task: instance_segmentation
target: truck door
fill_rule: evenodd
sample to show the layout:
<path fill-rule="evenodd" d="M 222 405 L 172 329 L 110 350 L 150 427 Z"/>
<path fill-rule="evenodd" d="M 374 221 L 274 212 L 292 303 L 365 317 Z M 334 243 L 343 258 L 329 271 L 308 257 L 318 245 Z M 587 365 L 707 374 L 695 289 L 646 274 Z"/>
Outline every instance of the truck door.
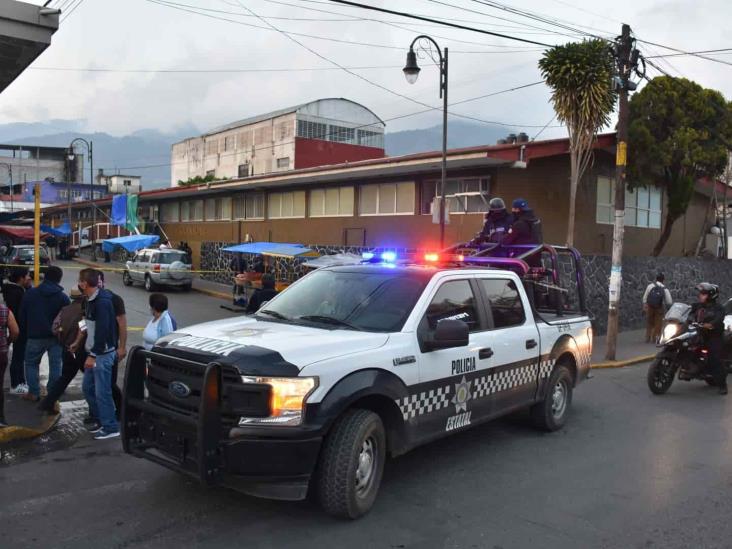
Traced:
<path fill-rule="evenodd" d="M 489 375 L 482 384 L 479 380 L 480 388 L 492 394 L 493 413 L 497 414 L 532 403 L 536 393 L 539 375 L 540 345 L 539 333 L 531 312 L 527 305 L 524 293 L 510 275 L 495 275 L 477 278 L 477 283 L 489 316 L 490 330 L 486 333 L 487 343 L 493 354 L 489 367 Z"/>
<path fill-rule="evenodd" d="M 429 438 L 437 434 L 466 427 L 483 414 L 490 412 L 487 401 L 478 401 L 473 398 L 475 379 L 480 376 L 486 364 L 486 360 L 481 360 L 482 336 L 486 323 L 484 312 L 477 297 L 478 291 L 475 281 L 468 278 L 446 280 L 436 288 L 420 321 L 417 332 L 419 347 L 418 363 L 420 384 L 411 391 L 411 400 L 405 414 L 410 415 L 409 421 L 417 428 L 417 438 Z M 469 346 L 427 351 L 422 343 L 434 332 L 438 323 L 446 319 L 456 319 L 467 323 L 470 330 Z"/>

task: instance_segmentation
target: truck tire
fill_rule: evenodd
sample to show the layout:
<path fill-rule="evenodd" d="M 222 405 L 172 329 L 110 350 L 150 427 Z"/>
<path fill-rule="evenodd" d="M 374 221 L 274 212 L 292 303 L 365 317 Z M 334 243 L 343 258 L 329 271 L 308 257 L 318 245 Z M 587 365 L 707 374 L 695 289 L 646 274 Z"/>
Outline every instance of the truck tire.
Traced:
<path fill-rule="evenodd" d="M 124 285 L 127 286 L 131 286 L 133 285 L 133 281 L 129 272 L 129 271 L 125 270 L 122 275 L 122 280 Z"/>
<path fill-rule="evenodd" d="M 537 428 L 550 432 L 561 429 L 566 422 L 571 404 L 573 387 L 573 380 L 571 372 L 567 366 L 558 363 L 548 380 L 545 398 L 531 407 L 530 412 L 532 421 Z"/>
<path fill-rule="evenodd" d="M 377 495 L 383 473 L 386 441 L 384 426 L 379 416 L 371 411 L 362 409 L 349 409 L 338 419 L 325 439 L 319 460 L 316 480 L 318 497 L 321 505 L 328 514 L 341 518 L 355 519 L 367 513 L 372 507 Z"/>
<path fill-rule="evenodd" d="M 153 281 L 150 275 L 146 275 L 144 281 L 144 287 L 146 291 L 151 292 L 156 291 L 154 290 L 158 287 L 157 286 Z"/>

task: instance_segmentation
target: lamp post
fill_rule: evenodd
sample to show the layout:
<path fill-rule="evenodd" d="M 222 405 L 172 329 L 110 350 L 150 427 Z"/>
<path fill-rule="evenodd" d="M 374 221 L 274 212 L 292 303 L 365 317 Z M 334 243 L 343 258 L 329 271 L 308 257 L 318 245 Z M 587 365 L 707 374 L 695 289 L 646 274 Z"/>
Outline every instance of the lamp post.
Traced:
<path fill-rule="evenodd" d="M 10 192 L 10 199 L 11 213 L 13 213 L 13 186 L 12 169 L 12 165 L 8 163 L 0 163 L 0 166 L 3 166 L 7 168 L 9 176 Z"/>
<path fill-rule="evenodd" d="M 418 40 L 424 39 L 432 43 L 437 51 L 439 57 L 440 77 L 439 93 L 443 101 L 443 120 L 442 143 L 442 163 L 440 187 L 439 222 L 440 228 L 440 246 L 443 250 L 445 246 L 445 192 L 447 165 L 446 161 L 447 139 L 447 119 L 448 97 L 448 47 L 441 50 L 435 40 L 426 35 L 419 35 L 411 43 L 407 55 L 406 64 L 403 70 L 405 76 L 408 83 L 413 84 L 417 81 L 421 69 L 418 65 L 416 53 L 414 47 Z M 431 55 L 431 50 L 427 50 Z"/>
<path fill-rule="evenodd" d="M 91 192 L 90 196 L 92 213 L 91 242 L 92 252 L 92 258 L 95 262 L 97 258 L 96 251 L 96 213 L 94 197 L 94 183 L 93 160 L 93 143 L 83 138 L 76 138 L 70 142 L 68 159 L 71 163 L 75 160 L 74 147 L 75 143 L 83 143 L 86 147 L 88 152 L 90 168 L 90 186 Z M 80 230 L 79 241 L 79 248 L 81 248 L 81 232 Z M 70 202 L 69 205 L 69 222 L 71 222 L 70 217 Z"/>

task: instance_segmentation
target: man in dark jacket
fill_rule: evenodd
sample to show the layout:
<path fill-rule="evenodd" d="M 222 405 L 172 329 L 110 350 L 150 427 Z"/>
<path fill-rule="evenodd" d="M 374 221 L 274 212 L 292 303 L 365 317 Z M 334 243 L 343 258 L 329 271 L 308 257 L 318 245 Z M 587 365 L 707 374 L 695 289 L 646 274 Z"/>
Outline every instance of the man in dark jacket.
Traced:
<path fill-rule="evenodd" d="M 98 419 L 99 423 L 88 428 L 90 432 L 95 433 L 96 440 L 119 437 L 119 424 L 116 418 L 115 407 L 112 395 L 111 383 L 118 342 L 117 324 L 112 297 L 109 291 L 99 287 L 99 275 L 97 270 L 88 268 L 79 272 L 79 287 L 87 298 L 85 323 L 87 334 L 85 346 L 88 356 L 84 365 L 85 369 L 82 388 L 89 406 L 90 416 Z"/>
<path fill-rule="evenodd" d="M 80 323 L 83 319 L 83 296 L 77 288 L 72 288 L 70 293 L 71 303 L 61 310 L 54 324 L 54 332 L 63 348 L 63 365 L 61 377 L 49 388 L 47 396 L 41 402 L 38 409 L 51 414 L 57 413 L 56 403 L 79 371 L 83 371 L 87 355 L 83 347 L 75 350 L 75 343 L 83 342 L 83 334 L 80 329 Z"/>
<path fill-rule="evenodd" d="M 485 216 L 485 220 L 480 235 L 482 241 L 487 242 L 501 244 L 509 231 L 514 221 L 513 215 L 508 212 L 503 199 L 497 197 L 490 200 L 489 205 L 489 211 Z"/>
<path fill-rule="evenodd" d="M 47 387 L 51 387 L 61 375 L 62 365 L 62 347 L 53 333 L 53 322 L 61 309 L 70 303 L 68 296 L 64 293 L 60 284 L 63 274 L 62 270 L 56 266 L 49 266 L 45 274 L 44 280 L 38 287 L 27 290 L 23 298 L 21 306 L 20 330 L 27 335 L 27 340 L 25 356 L 25 370 L 28 386 L 28 393 L 23 398 L 36 402 L 40 399 L 39 370 L 40 361 L 44 353 L 48 353 L 49 367 L 49 377 Z"/>
<path fill-rule="evenodd" d="M 28 269 L 24 267 L 15 267 L 10 270 L 8 282 L 2 284 L 2 293 L 6 304 L 16 319 L 20 322 L 20 313 L 22 300 L 26 291 L 31 285 L 31 280 Z M 10 365 L 10 371 L 11 383 L 10 394 L 19 395 L 27 394 L 28 390 L 25 377 L 24 365 L 26 342 L 26 335 L 19 324 L 21 330 L 19 336 L 13 343 L 12 358 Z"/>
<path fill-rule="evenodd" d="M 530 209 L 528 203 L 525 199 L 520 198 L 513 200 L 512 209 L 514 217 L 514 223 L 503 241 L 503 246 L 515 245 L 538 244 L 542 244 L 541 229 L 541 222 L 534 214 L 533 210 Z"/>
<path fill-rule="evenodd" d="M 692 305 L 689 320 L 700 324 L 703 339 L 708 351 L 708 364 L 710 371 L 714 378 L 719 394 L 724 395 L 728 394 L 726 367 L 722 361 L 722 357 L 724 326 L 725 310 L 723 306 L 717 302 L 719 291 L 718 286 L 704 282 L 695 286 L 698 293 L 698 302 Z"/>
<path fill-rule="evenodd" d="M 278 294 L 275 288 L 275 277 L 271 274 L 267 273 L 262 276 L 261 283 L 262 287 L 253 293 L 247 305 L 246 312 L 248 314 L 254 313 L 260 308 L 262 304 L 270 300 Z"/>

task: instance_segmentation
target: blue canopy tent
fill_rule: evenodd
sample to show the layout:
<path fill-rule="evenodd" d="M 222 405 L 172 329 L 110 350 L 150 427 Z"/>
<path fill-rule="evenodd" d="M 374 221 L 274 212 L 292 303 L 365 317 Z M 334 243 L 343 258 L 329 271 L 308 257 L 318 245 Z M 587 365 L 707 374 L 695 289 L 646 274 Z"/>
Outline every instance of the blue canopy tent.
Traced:
<path fill-rule="evenodd" d="M 70 236 L 72 232 L 70 227 L 68 223 L 65 223 L 60 226 L 55 228 L 47 225 L 41 225 L 40 228 L 42 232 L 46 233 L 51 234 L 57 237 L 65 237 Z"/>
<path fill-rule="evenodd" d="M 254 242 L 252 243 L 245 243 L 227 247 L 221 250 L 225 252 L 255 254 L 269 256 L 290 258 L 303 257 L 316 257 L 320 254 L 316 251 L 299 244 L 270 242 Z"/>
<path fill-rule="evenodd" d="M 102 251 L 111 253 L 117 245 L 129 252 L 133 252 L 150 246 L 158 242 L 160 237 L 157 235 L 142 235 L 132 235 L 108 239 L 103 240 L 102 247 Z"/>

